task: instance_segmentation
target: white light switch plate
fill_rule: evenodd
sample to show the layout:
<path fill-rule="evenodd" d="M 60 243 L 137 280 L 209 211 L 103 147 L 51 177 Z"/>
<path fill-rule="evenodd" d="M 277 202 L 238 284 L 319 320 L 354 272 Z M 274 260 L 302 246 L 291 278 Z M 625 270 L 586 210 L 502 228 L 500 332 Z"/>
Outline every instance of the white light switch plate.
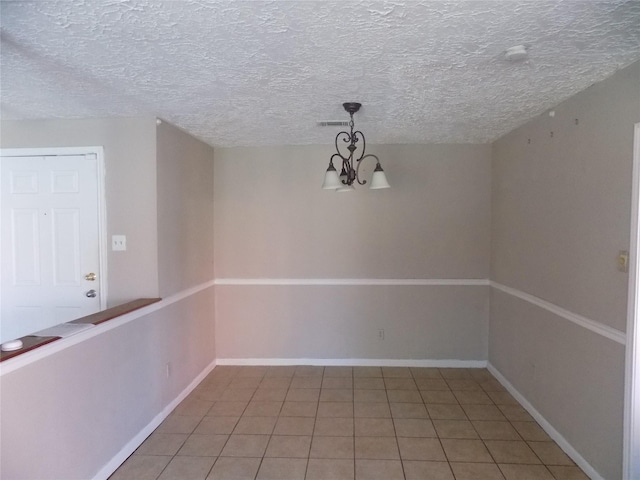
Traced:
<path fill-rule="evenodd" d="M 126 251 L 126 236 L 124 235 L 113 235 L 112 238 L 112 250 L 115 251 Z"/>

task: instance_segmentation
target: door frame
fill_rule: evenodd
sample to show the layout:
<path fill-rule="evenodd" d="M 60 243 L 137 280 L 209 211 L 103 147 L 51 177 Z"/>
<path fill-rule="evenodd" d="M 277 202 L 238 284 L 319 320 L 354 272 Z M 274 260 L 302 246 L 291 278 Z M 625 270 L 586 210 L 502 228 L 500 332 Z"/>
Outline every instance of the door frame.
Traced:
<path fill-rule="evenodd" d="M 108 281 L 107 258 L 108 251 L 107 222 L 106 202 L 104 149 L 102 146 L 89 146 L 87 147 L 62 147 L 40 148 L 0 148 L 0 157 L 43 156 L 86 155 L 94 155 L 97 162 L 97 189 L 98 221 L 98 235 L 99 257 L 100 279 L 99 293 L 100 299 L 100 311 L 107 308 Z"/>
<path fill-rule="evenodd" d="M 626 342 L 625 379 L 624 414 L 623 465 L 623 478 L 640 478 L 640 323 L 640 283 L 638 278 L 640 271 L 640 123 L 636 123 L 634 133 L 632 179 L 632 191 L 630 244 L 629 249 L 630 254 Z"/>

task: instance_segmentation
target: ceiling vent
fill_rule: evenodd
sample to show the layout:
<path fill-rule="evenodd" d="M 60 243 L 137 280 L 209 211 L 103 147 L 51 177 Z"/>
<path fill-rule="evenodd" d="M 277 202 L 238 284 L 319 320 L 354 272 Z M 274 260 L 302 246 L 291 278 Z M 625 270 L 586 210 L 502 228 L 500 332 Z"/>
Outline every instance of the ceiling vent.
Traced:
<path fill-rule="evenodd" d="M 340 127 L 344 127 L 349 126 L 349 122 L 343 121 L 319 121 L 321 122 L 317 122 L 317 126 L 322 127 L 333 127 L 335 126 Z"/>

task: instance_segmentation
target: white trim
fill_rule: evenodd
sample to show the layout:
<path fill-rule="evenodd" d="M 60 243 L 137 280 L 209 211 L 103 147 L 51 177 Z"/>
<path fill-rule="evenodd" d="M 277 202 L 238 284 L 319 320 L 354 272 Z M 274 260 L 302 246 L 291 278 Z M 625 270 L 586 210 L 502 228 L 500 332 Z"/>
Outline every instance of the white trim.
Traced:
<path fill-rule="evenodd" d="M 633 165 L 632 172 L 632 195 L 630 229 L 628 297 L 627 320 L 627 334 L 625 374 L 624 419 L 623 454 L 623 478 L 640 478 L 640 323 L 640 296 L 638 278 L 640 270 L 640 223 L 640 123 L 635 124 Z"/>
<path fill-rule="evenodd" d="M 107 463 L 98 472 L 93 478 L 95 480 L 107 480 L 115 471 L 169 415 L 206 377 L 216 366 L 216 361 L 214 360 L 173 400 L 159 413 L 137 434 Z"/>
<path fill-rule="evenodd" d="M 623 345 L 627 342 L 625 333 L 596 321 L 587 318 L 569 311 L 563 308 L 539 298 L 516 289 L 491 281 L 491 286 L 503 292 L 521 299 L 546 310 L 571 322 Z"/>
<path fill-rule="evenodd" d="M 301 365 L 324 366 L 370 366 L 393 367 L 421 367 L 454 368 L 485 368 L 488 362 L 484 360 L 467 360 L 447 359 L 443 360 L 431 359 L 344 359 L 288 358 L 217 358 L 217 365 L 224 365 L 245 366 L 249 365 L 256 366 L 282 366 Z"/>
<path fill-rule="evenodd" d="M 215 285 L 276 285 L 299 286 L 311 285 L 326 286 L 438 286 L 486 286 L 490 285 L 489 279 L 385 279 L 363 278 L 256 278 L 215 278 Z"/>
<path fill-rule="evenodd" d="M 592 480 L 605 480 L 578 452 L 533 406 L 491 363 L 487 363 L 487 368 L 490 372 L 527 411 L 538 423 L 543 429 L 559 446 Z"/>
<path fill-rule="evenodd" d="M 96 149 L 101 149 L 104 147 L 88 146 L 83 146 L 79 147 L 56 147 L 22 148 L 0 148 L 0 156 L 44 156 L 67 155 L 82 155 L 96 153 Z"/>
<path fill-rule="evenodd" d="M 70 337 L 60 339 L 0 363 L 0 377 L 11 372 L 73 346 L 95 336 L 100 335 L 113 329 L 164 308 L 172 304 L 180 301 L 205 289 L 213 287 L 214 282 L 211 280 L 175 294 L 160 301 L 134 311 L 97 325 L 93 328 L 84 331 Z"/>
<path fill-rule="evenodd" d="M 100 307 L 102 311 L 107 308 L 108 292 L 108 245 L 107 212 L 106 189 L 106 166 L 104 156 L 104 149 L 101 145 L 97 147 L 92 147 L 95 151 L 97 159 L 98 205 L 98 225 L 99 257 L 100 281 L 99 289 L 100 301 Z"/>

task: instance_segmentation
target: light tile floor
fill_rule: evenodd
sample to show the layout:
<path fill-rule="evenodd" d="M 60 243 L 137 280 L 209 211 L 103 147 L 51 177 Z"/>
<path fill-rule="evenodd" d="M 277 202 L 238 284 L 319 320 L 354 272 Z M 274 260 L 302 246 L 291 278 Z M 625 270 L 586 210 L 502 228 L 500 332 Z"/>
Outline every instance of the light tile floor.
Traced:
<path fill-rule="evenodd" d="M 219 366 L 192 392 L 112 476 L 111 480 L 426 480 L 583 480 L 588 478 L 487 370 L 383 367 L 239 367 Z"/>

